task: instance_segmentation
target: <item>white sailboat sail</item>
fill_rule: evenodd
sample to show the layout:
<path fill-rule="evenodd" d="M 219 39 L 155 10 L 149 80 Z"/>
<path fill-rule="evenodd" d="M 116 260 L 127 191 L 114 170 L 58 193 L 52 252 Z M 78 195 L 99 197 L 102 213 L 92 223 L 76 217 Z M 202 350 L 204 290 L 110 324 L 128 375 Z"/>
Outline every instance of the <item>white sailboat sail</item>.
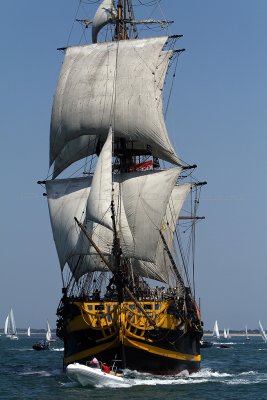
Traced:
<path fill-rule="evenodd" d="M 9 328 L 9 316 L 8 314 L 5 320 L 4 327 L 4 333 L 8 338 L 10 335 L 9 330 L 8 326 Z"/>
<path fill-rule="evenodd" d="M 220 336 L 218 324 L 217 320 L 216 320 L 214 325 L 213 332 L 213 336 L 217 338 L 218 340 L 220 337 Z"/>
<path fill-rule="evenodd" d="M 31 330 L 30 325 L 27 330 L 27 336 L 30 337 L 31 335 Z"/>
<path fill-rule="evenodd" d="M 265 343 L 266 341 L 267 343 L 267 336 L 264 330 L 260 320 L 259 319 L 259 324 L 260 332 L 261 336 Z"/>
<path fill-rule="evenodd" d="M 48 321 L 47 322 L 46 340 L 49 342 L 50 342 L 52 338 L 52 335 L 50 325 Z"/>
<path fill-rule="evenodd" d="M 8 316 L 7 325 L 7 335 L 10 339 L 14 339 L 16 340 L 18 339 L 17 332 L 14 315 L 13 310 L 14 309 L 11 309 Z"/>
<path fill-rule="evenodd" d="M 226 328 L 224 328 L 223 336 L 225 340 L 226 339 L 228 338 L 228 337 Z"/>

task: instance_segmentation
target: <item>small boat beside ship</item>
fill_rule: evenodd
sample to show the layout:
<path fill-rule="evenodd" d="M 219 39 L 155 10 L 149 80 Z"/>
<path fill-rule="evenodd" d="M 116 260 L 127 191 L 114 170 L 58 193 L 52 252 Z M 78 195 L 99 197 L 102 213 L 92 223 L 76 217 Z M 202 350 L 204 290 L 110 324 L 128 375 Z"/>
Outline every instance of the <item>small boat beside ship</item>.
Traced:
<path fill-rule="evenodd" d="M 84 365 L 79 363 L 75 363 L 69 364 L 66 368 L 66 373 L 70 380 L 78 383 L 83 386 L 96 386 L 94 385 L 108 386 L 111 384 L 122 384 L 126 383 L 122 370 L 118 369 L 116 366 L 116 362 L 114 362 L 111 368 L 103 368 L 104 364 L 100 363 L 100 367 L 93 367 L 89 365 Z"/>

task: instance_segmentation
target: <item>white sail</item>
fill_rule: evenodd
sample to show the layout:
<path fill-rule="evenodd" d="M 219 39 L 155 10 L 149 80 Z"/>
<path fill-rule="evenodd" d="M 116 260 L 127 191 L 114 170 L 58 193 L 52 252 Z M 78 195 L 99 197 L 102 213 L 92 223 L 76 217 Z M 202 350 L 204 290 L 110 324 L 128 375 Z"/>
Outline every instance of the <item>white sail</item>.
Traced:
<path fill-rule="evenodd" d="M 52 181 L 47 181 L 46 186 L 48 203 L 51 222 L 54 239 L 56 246 L 61 268 L 62 269 L 69 258 L 76 254 L 75 249 L 80 233 L 77 229 L 74 219 L 74 217 L 82 221 L 85 219 L 86 206 L 92 179 L 90 176 L 86 178 L 71 179 Z"/>
<path fill-rule="evenodd" d="M 98 33 L 108 22 L 113 20 L 116 14 L 116 12 L 115 8 L 113 4 L 113 0 L 103 0 L 99 6 L 97 10 L 93 20 L 92 31 L 92 42 L 96 44 L 97 40 Z"/>
<path fill-rule="evenodd" d="M 12 308 L 9 313 L 8 317 L 6 321 L 7 327 L 5 327 L 6 331 L 7 331 L 7 335 L 5 335 L 11 339 L 18 339 L 16 325 L 13 310 Z"/>
<path fill-rule="evenodd" d="M 162 224 L 171 195 L 177 179 L 181 171 L 180 167 L 158 172 L 137 172 L 124 175 L 122 185 L 122 197 L 128 222 L 134 239 L 134 249 L 132 257 L 140 260 L 152 262 L 156 261 L 158 243 L 160 239 L 159 229 L 161 228 Z M 160 186 L 161 190 L 157 190 Z"/>
<path fill-rule="evenodd" d="M 219 329 L 217 320 L 216 320 L 214 325 L 213 332 L 213 336 L 217 338 L 218 339 L 220 338 Z"/>
<path fill-rule="evenodd" d="M 55 158 L 54 167 L 53 178 L 55 178 L 65 169 L 70 165 L 79 160 L 86 157 L 88 155 L 96 153 L 97 146 L 98 142 L 98 137 L 95 135 L 82 135 L 66 143 L 63 148 Z"/>
<path fill-rule="evenodd" d="M 161 231 L 170 250 L 172 250 L 173 242 L 173 236 L 176 228 L 177 220 L 185 200 L 193 185 L 189 183 L 177 186 L 174 187 L 161 225 Z M 143 276 L 161 281 L 165 283 L 169 282 L 176 277 L 169 275 L 172 274 L 169 257 L 164 250 L 164 245 L 160 236 L 158 239 L 155 263 L 140 261 L 142 260 L 134 260 L 134 268 Z"/>
<path fill-rule="evenodd" d="M 50 143 L 50 165 L 61 156 L 65 147 L 69 142 L 85 135 L 97 136 L 100 141 L 105 141 L 111 123 L 115 128 L 115 138 L 124 138 L 133 142 L 135 146 L 144 149 L 149 147 L 153 155 L 176 164 L 181 164 L 169 140 L 165 125 L 162 109 L 162 83 L 164 79 L 156 72 L 159 67 L 165 74 L 169 60 L 169 52 L 163 52 L 162 48 L 168 37 L 144 39 L 79 46 L 67 48 L 54 100 L 51 120 Z M 76 140 L 75 145 L 76 154 L 81 153 Z M 68 148 L 68 154 L 71 159 L 75 157 Z M 62 165 L 57 167 L 62 170 Z M 66 166 L 70 160 L 66 160 Z"/>
<path fill-rule="evenodd" d="M 48 321 L 47 322 L 47 327 L 46 336 L 46 340 L 49 342 L 50 341 L 52 337 L 50 325 Z"/>
<path fill-rule="evenodd" d="M 113 228 L 111 216 L 112 216 L 111 210 L 112 192 L 112 128 L 110 128 L 108 136 L 98 159 L 93 178 L 87 203 L 86 218 L 92 221 L 99 223 L 104 226 L 112 230 Z"/>
<path fill-rule="evenodd" d="M 224 328 L 223 336 L 226 340 L 228 338 L 226 328 Z"/>
<path fill-rule="evenodd" d="M 92 181 L 92 177 L 71 179 L 47 181 L 46 186 L 48 203 L 52 229 L 55 243 L 62 271 L 66 262 L 77 279 L 85 273 L 95 271 L 106 271 L 107 267 L 100 259 L 93 247 L 78 227 L 74 220 L 75 216 L 80 222 L 84 223 L 86 216 L 86 208 Z M 86 225 L 87 231 L 97 245 L 105 255 L 111 253 L 112 245 L 112 232 L 108 229 L 98 224 L 87 220 Z"/>
<path fill-rule="evenodd" d="M 265 332 L 261 323 L 261 321 L 259 321 L 260 333 L 262 337 L 262 338 L 266 343 L 267 341 L 267 337 Z"/>
<path fill-rule="evenodd" d="M 157 257 L 157 249 L 160 238 L 159 231 L 162 224 L 171 195 L 181 168 L 177 167 L 172 169 L 163 171 L 155 171 L 137 172 L 118 175 L 114 177 L 119 181 L 115 186 L 121 193 L 117 196 L 116 205 L 121 200 L 120 209 L 124 211 L 119 213 L 120 217 L 125 216 L 118 224 L 121 235 L 121 247 L 126 256 L 144 261 L 155 262 Z M 46 181 L 47 196 L 52 227 L 55 242 L 60 262 L 61 268 L 75 256 L 97 256 L 96 252 L 75 223 L 74 216 L 82 222 L 86 221 L 86 228 L 104 255 L 110 255 L 113 243 L 113 236 L 111 230 L 90 220 L 86 220 L 86 209 L 92 182 L 92 177 L 85 178 L 50 181 Z M 98 263 L 96 268 L 107 269 L 102 263 Z M 71 267 L 75 269 L 75 262 L 71 262 Z M 163 189 L 158 193 L 159 186 Z M 80 268 L 80 273 L 85 270 Z"/>
<path fill-rule="evenodd" d="M 31 335 L 31 330 L 30 325 L 27 330 L 27 336 L 30 337 Z"/>
<path fill-rule="evenodd" d="M 9 316 L 8 314 L 5 320 L 4 329 L 4 333 L 6 336 L 10 335 L 8 331 L 9 321 Z"/>
<path fill-rule="evenodd" d="M 227 329 L 227 338 L 231 338 L 230 333 L 230 331 L 228 327 Z"/>

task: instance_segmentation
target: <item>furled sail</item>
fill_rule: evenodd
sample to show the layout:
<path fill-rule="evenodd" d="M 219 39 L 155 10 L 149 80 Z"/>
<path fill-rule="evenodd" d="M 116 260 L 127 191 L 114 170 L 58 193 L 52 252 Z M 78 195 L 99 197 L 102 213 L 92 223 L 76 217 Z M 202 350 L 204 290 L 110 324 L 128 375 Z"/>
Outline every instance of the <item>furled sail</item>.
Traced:
<path fill-rule="evenodd" d="M 93 142 L 105 142 L 110 125 L 114 127 L 115 140 L 121 137 L 132 143 L 132 147 L 151 152 L 154 156 L 178 165 L 181 164 L 169 140 L 162 111 L 162 88 L 171 52 L 161 51 L 167 39 L 166 37 L 143 39 L 71 47 L 67 48 L 54 99 L 51 122 L 50 137 L 50 166 L 55 162 L 54 177 L 74 161 L 94 153 L 96 148 L 93 144 L 86 148 L 86 137 L 93 137 Z"/>
<path fill-rule="evenodd" d="M 97 40 L 98 32 L 110 21 L 114 20 L 115 14 L 116 16 L 116 11 L 114 6 L 113 4 L 113 0 L 103 0 L 101 4 L 99 6 L 97 10 L 93 20 L 92 31 L 92 42 L 96 44 Z"/>

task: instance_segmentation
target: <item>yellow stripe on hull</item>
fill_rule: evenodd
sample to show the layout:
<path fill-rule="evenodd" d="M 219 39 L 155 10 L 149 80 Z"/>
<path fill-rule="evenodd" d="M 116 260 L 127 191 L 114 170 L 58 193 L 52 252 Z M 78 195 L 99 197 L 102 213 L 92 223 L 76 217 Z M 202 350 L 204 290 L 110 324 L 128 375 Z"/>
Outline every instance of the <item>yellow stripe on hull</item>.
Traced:
<path fill-rule="evenodd" d="M 200 362 L 201 360 L 201 355 L 194 355 L 186 354 L 157 347 L 151 345 L 146 343 L 140 343 L 125 337 L 124 340 L 124 345 L 132 347 L 155 354 L 156 355 L 170 358 L 179 360 L 188 361 Z"/>

